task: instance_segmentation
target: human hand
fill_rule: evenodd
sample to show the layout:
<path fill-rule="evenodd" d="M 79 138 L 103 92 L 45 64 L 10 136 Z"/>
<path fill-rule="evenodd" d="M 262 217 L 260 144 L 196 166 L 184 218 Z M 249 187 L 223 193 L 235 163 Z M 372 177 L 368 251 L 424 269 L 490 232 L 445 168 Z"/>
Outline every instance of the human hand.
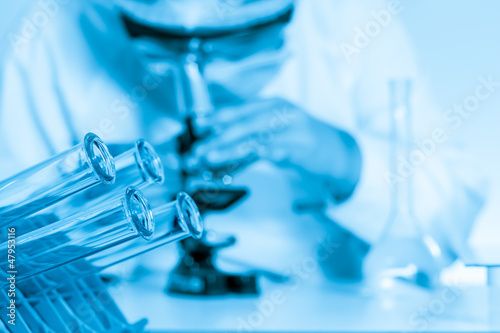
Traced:
<path fill-rule="evenodd" d="M 346 197 L 351 193 L 358 179 L 360 170 L 360 154 L 354 139 L 345 132 L 314 118 L 292 104 L 281 99 L 267 99 L 254 101 L 239 105 L 233 105 L 219 109 L 211 115 L 197 120 L 196 126 L 210 130 L 211 134 L 206 138 L 195 145 L 190 160 L 201 161 L 214 169 L 225 167 L 227 172 L 231 173 L 258 159 L 266 159 L 282 167 L 292 167 L 311 176 L 311 179 L 320 179 L 329 184 L 335 196 Z"/>

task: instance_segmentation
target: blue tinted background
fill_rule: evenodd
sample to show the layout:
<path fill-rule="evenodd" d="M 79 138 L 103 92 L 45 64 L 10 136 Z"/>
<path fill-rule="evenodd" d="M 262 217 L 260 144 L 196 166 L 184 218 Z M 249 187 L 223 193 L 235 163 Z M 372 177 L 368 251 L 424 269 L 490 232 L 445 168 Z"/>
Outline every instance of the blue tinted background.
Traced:
<path fill-rule="evenodd" d="M 442 1 L 422 0 L 409 2 L 400 16 L 415 47 L 420 73 L 426 77 L 432 95 L 439 109 L 443 111 L 460 102 L 471 92 L 478 82 L 478 77 L 491 75 L 500 81 L 500 4 L 496 1 Z M 147 255 L 143 260 L 151 271 L 147 273 L 135 272 L 139 277 L 126 285 L 123 293 L 116 293 L 117 301 L 127 316 L 134 320 L 149 316 L 153 328 L 166 327 L 180 329 L 185 321 L 188 328 L 200 328 L 207 324 L 214 328 L 232 327 L 234 320 L 239 314 L 238 309 L 251 314 L 255 308 L 253 299 L 234 298 L 217 300 L 208 305 L 201 299 L 167 298 L 158 290 L 165 285 L 164 269 L 173 267 L 176 261 L 176 247 L 172 245 L 160 252 L 162 260 L 158 260 L 158 255 Z M 265 222 L 287 205 L 288 193 L 274 193 L 281 198 L 273 207 L 266 199 L 266 179 L 254 181 L 256 189 L 251 203 L 238 208 L 238 217 L 255 214 L 256 224 L 251 222 L 234 225 L 232 213 L 218 220 L 213 217 L 206 218 L 212 225 L 246 237 L 241 246 L 231 252 L 229 257 L 238 257 L 256 265 L 262 264 L 267 268 L 286 269 L 287 256 L 298 256 L 310 246 L 301 242 L 301 238 L 314 238 L 319 232 L 305 222 L 292 228 L 281 225 L 277 226 Z M 469 241 L 473 246 L 498 243 L 500 207 L 500 176 L 498 172 L 500 161 L 498 146 L 500 139 L 500 95 L 496 94 L 481 105 L 478 111 L 472 115 L 454 135 L 457 140 L 467 146 L 467 153 L 472 166 L 469 172 L 479 174 L 488 180 L 489 186 L 486 204 L 475 225 Z M 314 323 L 309 326 L 319 330 L 329 328 L 325 318 L 329 312 L 340 312 L 345 305 L 351 309 L 352 315 L 345 318 L 340 327 L 349 328 L 349 323 L 357 320 L 358 304 L 342 293 L 336 300 L 335 305 L 327 304 L 323 289 L 305 288 L 294 296 L 299 304 L 311 310 L 305 317 L 305 324 L 296 319 L 299 328 L 307 328 L 307 322 Z M 23 10 L 23 4 L 6 4 L 0 14 L 0 32 L 2 36 L 17 22 L 17 13 Z M 448 316 L 440 328 L 459 328 L 451 325 L 455 318 L 465 314 L 476 305 L 479 311 L 488 311 L 482 306 L 484 299 L 477 299 L 462 305 L 459 310 Z M 486 270 L 462 271 L 460 267 L 454 274 L 474 285 L 485 285 Z M 280 322 L 290 321 L 293 328 L 294 319 L 288 316 L 295 313 L 301 319 L 301 307 L 290 306 L 273 318 L 271 329 L 280 328 Z M 190 318 L 191 314 L 201 317 L 208 309 L 221 314 L 227 311 L 228 315 L 200 320 Z M 270 253 L 256 245 L 274 243 L 279 250 L 275 253 Z M 124 275 L 128 275 L 138 261 L 123 265 Z M 381 319 L 370 317 L 375 326 L 384 324 Z M 3 37 L 0 53 L 8 47 L 8 42 Z M 284 180 L 272 174 L 269 178 L 276 179 L 285 188 Z M 147 304 L 142 304 L 144 295 L 148 296 Z M 141 280 L 141 276 L 150 274 L 152 277 Z M 239 182 L 253 181 L 243 177 Z M 273 288 L 264 282 L 263 288 Z M 395 304 L 389 304 L 383 303 L 389 308 Z M 154 286 L 155 293 L 148 285 Z"/>

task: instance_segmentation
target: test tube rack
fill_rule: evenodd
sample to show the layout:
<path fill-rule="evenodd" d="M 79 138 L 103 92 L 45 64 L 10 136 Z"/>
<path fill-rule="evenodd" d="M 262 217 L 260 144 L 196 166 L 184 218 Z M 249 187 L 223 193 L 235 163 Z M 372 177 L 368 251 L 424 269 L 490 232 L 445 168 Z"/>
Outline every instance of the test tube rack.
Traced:
<path fill-rule="evenodd" d="M 0 305 L 6 312 L 0 316 L 0 330 L 4 332 L 26 333 L 31 332 L 51 333 L 96 332 L 142 332 L 147 322 L 146 318 L 134 324 L 129 324 L 108 290 L 108 286 L 103 282 L 97 273 L 86 277 L 50 288 L 50 282 L 44 283 L 44 276 L 36 276 L 15 287 L 15 306 L 14 317 L 7 316 L 10 312 L 11 297 L 8 296 L 10 286 L 5 287 L 0 293 Z M 29 228 L 33 229 L 40 225 L 43 216 L 35 216 L 25 220 L 30 222 Z M 30 291 L 39 290 L 33 297 L 24 297 L 22 285 L 29 286 Z M 14 325 L 8 322 L 15 318 Z"/>

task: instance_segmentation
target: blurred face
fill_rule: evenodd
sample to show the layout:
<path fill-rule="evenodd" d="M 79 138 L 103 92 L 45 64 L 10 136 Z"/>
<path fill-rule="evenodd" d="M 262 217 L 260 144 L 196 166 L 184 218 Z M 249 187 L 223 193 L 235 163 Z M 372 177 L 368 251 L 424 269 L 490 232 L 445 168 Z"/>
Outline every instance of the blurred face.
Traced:
<path fill-rule="evenodd" d="M 264 20 L 256 20 L 232 27 L 191 28 L 187 30 L 182 27 L 153 27 L 138 23 L 125 15 L 125 23 L 136 44 L 148 63 L 154 70 L 159 71 L 176 67 L 179 81 L 187 76 L 185 62 L 195 62 L 215 105 L 219 105 L 254 98 L 277 72 L 287 55 L 283 47 L 284 41 L 284 30 L 291 17 L 291 6 L 285 11 L 272 15 Z M 189 90 L 189 84 L 183 82 L 178 86 Z M 270 13 L 261 13 L 267 17 Z"/>
<path fill-rule="evenodd" d="M 286 51 L 283 47 L 283 29 L 287 23 L 281 22 L 275 22 L 265 27 L 256 27 L 245 32 L 208 40 L 206 46 L 212 51 L 207 53 L 207 57 L 203 68 L 205 77 L 210 86 L 210 90 L 216 104 L 226 102 L 232 98 L 243 100 L 255 97 L 258 93 L 269 81 L 276 74 L 287 55 Z"/>

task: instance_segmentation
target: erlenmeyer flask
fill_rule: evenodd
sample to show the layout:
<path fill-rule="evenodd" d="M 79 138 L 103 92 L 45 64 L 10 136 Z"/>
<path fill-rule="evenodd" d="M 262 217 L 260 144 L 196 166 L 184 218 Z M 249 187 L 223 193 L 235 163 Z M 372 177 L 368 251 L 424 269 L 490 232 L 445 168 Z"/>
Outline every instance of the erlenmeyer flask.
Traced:
<path fill-rule="evenodd" d="M 365 259 L 364 268 L 365 275 L 368 280 L 374 283 L 376 288 L 390 289 L 396 280 L 410 282 L 423 287 L 434 287 L 439 281 L 439 274 L 442 267 L 442 258 L 439 246 L 432 237 L 423 231 L 414 212 L 414 181 L 412 173 L 399 174 L 399 165 L 410 156 L 413 140 L 410 100 L 411 81 L 405 79 L 389 81 L 390 97 L 390 149 L 390 166 L 391 172 L 388 180 L 391 184 L 391 211 L 384 231 L 378 242 L 374 244 L 371 250 Z"/>

